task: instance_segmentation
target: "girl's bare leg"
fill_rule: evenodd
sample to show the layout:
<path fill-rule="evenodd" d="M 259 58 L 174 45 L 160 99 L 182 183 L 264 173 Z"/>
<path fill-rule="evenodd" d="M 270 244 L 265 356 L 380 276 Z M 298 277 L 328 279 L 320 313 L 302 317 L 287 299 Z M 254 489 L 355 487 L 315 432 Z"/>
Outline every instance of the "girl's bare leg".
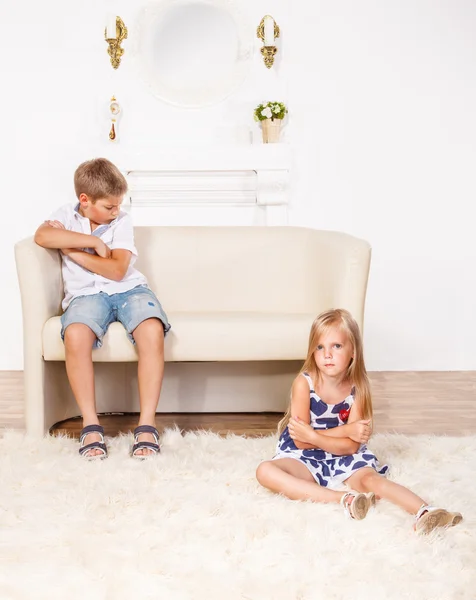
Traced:
<path fill-rule="evenodd" d="M 361 468 L 345 482 L 350 488 L 360 492 L 374 492 L 377 497 L 386 499 L 402 508 L 411 514 L 416 515 L 421 506 L 427 504 L 425 500 L 418 496 L 410 490 L 401 485 L 391 481 L 379 474 L 373 468 Z"/>
<path fill-rule="evenodd" d="M 408 489 L 387 479 L 380 475 L 370 468 L 364 468 L 359 470 L 346 481 L 345 483 L 357 491 L 369 492 L 372 491 L 378 496 L 386 499 L 399 506 L 408 512 L 416 516 L 414 528 L 417 532 L 425 534 L 429 533 L 438 527 L 443 527 L 454 526 L 461 522 L 463 518 L 461 514 L 457 512 L 450 512 L 441 508 L 429 507 L 428 503 Z"/>
<path fill-rule="evenodd" d="M 261 485 L 274 492 L 279 493 L 293 500 L 311 500 L 315 502 L 329 503 L 330 502 L 339 502 L 344 494 L 344 492 L 330 490 L 317 484 L 313 477 L 305 465 L 294 459 L 288 458 L 284 458 L 271 461 L 264 461 L 258 467 L 256 473 L 257 480 Z"/>

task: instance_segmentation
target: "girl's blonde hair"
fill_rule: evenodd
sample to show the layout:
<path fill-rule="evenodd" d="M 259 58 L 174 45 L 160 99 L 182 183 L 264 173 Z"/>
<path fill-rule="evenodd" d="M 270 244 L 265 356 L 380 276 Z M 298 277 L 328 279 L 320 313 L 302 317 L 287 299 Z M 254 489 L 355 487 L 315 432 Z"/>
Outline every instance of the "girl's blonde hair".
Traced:
<path fill-rule="evenodd" d="M 336 327 L 346 335 L 353 348 L 354 357 L 351 361 L 342 380 L 351 382 L 355 389 L 355 397 L 359 402 L 362 408 L 363 418 L 372 419 L 373 415 L 370 385 L 365 366 L 363 355 L 363 344 L 358 324 L 349 312 L 344 309 L 331 309 L 320 314 L 313 322 L 310 333 L 307 357 L 298 375 L 306 372 L 317 381 L 321 375 L 314 359 L 314 353 L 320 340 L 331 328 Z M 288 424 L 291 416 L 291 401 L 283 418 L 278 425 L 278 433 L 280 436 Z"/>

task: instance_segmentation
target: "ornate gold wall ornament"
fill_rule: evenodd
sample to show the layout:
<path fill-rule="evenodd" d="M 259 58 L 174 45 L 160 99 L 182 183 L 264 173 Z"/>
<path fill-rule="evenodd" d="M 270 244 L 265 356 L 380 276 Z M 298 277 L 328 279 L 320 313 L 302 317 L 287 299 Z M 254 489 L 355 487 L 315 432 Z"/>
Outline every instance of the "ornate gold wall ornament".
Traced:
<path fill-rule="evenodd" d="M 274 62 L 274 57 L 277 52 L 277 48 L 274 42 L 280 35 L 280 30 L 278 26 L 271 15 L 265 15 L 262 19 L 257 29 L 257 37 L 262 40 L 264 45 L 261 49 L 261 53 L 263 57 L 265 65 L 268 69 L 272 67 Z"/>
<path fill-rule="evenodd" d="M 115 70 L 119 67 L 124 50 L 121 46 L 122 41 L 128 37 L 128 31 L 124 23 L 120 17 L 116 15 L 116 28 L 115 37 L 108 37 L 108 29 L 105 27 L 105 39 L 108 44 L 108 49 L 107 51 L 110 57 L 110 62 Z"/>
<path fill-rule="evenodd" d="M 263 56 L 265 65 L 268 69 L 271 68 L 274 62 L 274 56 L 277 52 L 277 48 L 274 46 L 265 46 L 261 48 L 261 53 Z"/>

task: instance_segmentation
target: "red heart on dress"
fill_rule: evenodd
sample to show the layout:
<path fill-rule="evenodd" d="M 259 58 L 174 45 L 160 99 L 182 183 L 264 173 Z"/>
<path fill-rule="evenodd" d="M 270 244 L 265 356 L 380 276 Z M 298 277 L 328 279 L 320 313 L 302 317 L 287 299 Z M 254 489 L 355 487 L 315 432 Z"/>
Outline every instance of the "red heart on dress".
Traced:
<path fill-rule="evenodd" d="M 347 409 L 343 409 L 339 412 L 339 416 L 342 421 L 345 422 L 347 421 L 350 413 L 350 410 Z"/>

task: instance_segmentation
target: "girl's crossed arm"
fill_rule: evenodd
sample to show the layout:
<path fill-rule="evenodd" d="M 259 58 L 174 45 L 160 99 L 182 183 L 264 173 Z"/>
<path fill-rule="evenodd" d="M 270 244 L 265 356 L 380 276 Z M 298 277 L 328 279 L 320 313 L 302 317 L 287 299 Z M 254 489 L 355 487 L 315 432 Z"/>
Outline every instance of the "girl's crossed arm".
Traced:
<path fill-rule="evenodd" d="M 337 455 L 347 455 L 355 453 L 361 444 L 368 441 L 371 432 L 370 421 L 363 419 L 356 401 L 350 412 L 348 424 L 321 431 L 314 430 L 310 424 L 309 388 L 304 378 L 297 378 L 293 384 L 291 406 L 291 416 L 288 426 L 291 437 L 298 449 L 313 449 L 318 448 Z"/>

